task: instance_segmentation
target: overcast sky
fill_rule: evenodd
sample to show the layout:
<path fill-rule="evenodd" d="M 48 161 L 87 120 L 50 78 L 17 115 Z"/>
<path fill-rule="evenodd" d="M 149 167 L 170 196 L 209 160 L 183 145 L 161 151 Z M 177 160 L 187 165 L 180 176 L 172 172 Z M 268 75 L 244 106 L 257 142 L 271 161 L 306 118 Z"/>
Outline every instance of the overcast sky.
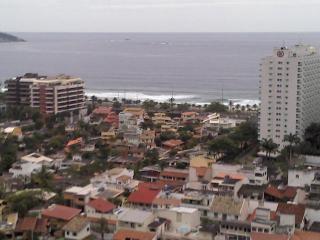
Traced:
<path fill-rule="evenodd" d="M 0 0 L 0 31 L 15 32 L 130 32 L 262 32 L 266 31 L 271 32 L 283 31 L 287 32 L 294 31 L 320 31 L 320 0 Z"/>

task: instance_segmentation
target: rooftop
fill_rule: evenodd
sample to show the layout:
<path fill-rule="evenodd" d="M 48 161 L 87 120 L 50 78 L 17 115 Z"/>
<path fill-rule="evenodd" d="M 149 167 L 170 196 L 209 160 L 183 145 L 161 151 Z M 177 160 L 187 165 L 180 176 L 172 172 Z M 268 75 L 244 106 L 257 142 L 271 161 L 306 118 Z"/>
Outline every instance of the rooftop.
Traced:
<path fill-rule="evenodd" d="M 142 224 L 150 217 L 153 216 L 152 212 L 145 211 L 137 209 L 134 209 L 126 208 L 124 209 L 120 209 L 123 211 L 119 214 L 118 219 L 120 221 L 135 223 Z"/>
<path fill-rule="evenodd" d="M 234 199 L 230 197 L 219 196 L 215 196 L 212 203 L 211 207 L 212 211 L 225 214 L 238 215 L 239 215 L 244 201 L 245 200 L 239 201 L 232 200 Z"/>
<path fill-rule="evenodd" d="M 130 194 L 128 198 L 128 202 L 134 203 L 151 204 L 152 204 L 154 200 L 160 192 L 163 186 L 158 186 L 155 184 L 151 184 L 141 183 L 138 185 L 138 189 Z"/>
<path fill-rule="evenodd" d="M 79 232 L 83 229 L 89 224 L 89 220 L 83 217 L 76 217 L 69 221 L 63 228 L 63 230 L 73 232 Z"/>
<path fill-rule="evenodd" d="M 92 200 L 87 204 L 87 205 L 102 213 L 106 213 L 111 211 L 116 208 L 116 206 L 108 201 L 101 198 L 96 199 Z"/>
<path fill-rule="evenodd" d="M 168 140 L 162 143 L 164 146 L 171 147 L 177 147 L 183 144 L 184 142 L 180 140 L 172 139 L 170 140 Z"/>
<path fill-rule="evenodd" d="M 47 162 L 49 163 L 53 162 L 53 159 L 50 158 L 45 156 L 38 153 L 32 153 L 22 157 L 21 160 L 23 161 L 35 163 Z"/>
<path fill-rule="evenodd" d="M 180 213 L 186 213 L 188 214 L 193 213 L 199 210 L 195 208 L 179 207 L 173 207 L 175 208 L 171 208 L 170 211 L 172 211 Z"/>
<path fill-rule="evenodd" d="M 295 215 L 295 222 L 296 224 L 300 224 L 303 220 L 305 213 L 305 205 L 301 204 L 293 204 L 283 203 L 279 203 L 276 211 L 278 215 L 279 214 L 291 214 Z"/>
<path fill-rule="evenodd" d="M 42 210 L 42 211 L 41 215 L 44 217 L 60 219 L 65 221 L 69 221 L 70 220 L 79 214 L 80 214 L 81 210 L 82 209 L 80 209 L 69 207 L 62 205 L 53 204 L 46 209 Z"/>
<path fill-rule="evenodd" d="M 149 232 L 145 232 L 132 230 L 120 229 L 114 234 L 113 239 L 114 240 L 125 240 L 129 239 L 140 240 L 153 240 L 155 237 L 156 233 Z"/>

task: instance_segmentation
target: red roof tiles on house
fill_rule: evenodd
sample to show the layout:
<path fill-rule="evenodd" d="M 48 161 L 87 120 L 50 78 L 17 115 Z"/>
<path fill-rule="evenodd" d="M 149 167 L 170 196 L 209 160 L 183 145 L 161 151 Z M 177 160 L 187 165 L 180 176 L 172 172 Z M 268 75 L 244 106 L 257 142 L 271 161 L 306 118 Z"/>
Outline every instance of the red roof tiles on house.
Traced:
<path fill-rule="evenodd" d="M 295 232 L 291 239 L 289 240 L 316 240 L 320 239 L 320 233 L 316 232 L 306 231 L 298 231 L 300 230 L 296 231 Z"/>
<path fill-rule="evenodd" d="M 26 217 L 22 219 L 19 219 L 17 223 L 15 231 L 16 230 L 18 232 L 30 231 L 34 231 L 36 227 L 37 222 L 37 218 L 35 217 Z"/>
<path fill-rule="evenodd" d="M 116 232 L 113 237 L 113 240 L 125 240 L 129 239 L 140 240 L 151 240 L 155 239 L 156 234 L 152 232 L 144 232 L 140 231 L 130 230 L 121 229 Z"/>
<path fill-rule="evenodd" d="M 157 187 L 144 183 L 138 185 L 138 189 L 130 194 L 128 198 L 128 202 L 132 203 L 151 204 L 157 196 L 161 190 L 161 188 Z"/>
<path fill-rule="evenodd" d="M 288 186 L 284 189 L 278 189 L 277 187 L 270 185 L 266 188 L 265 193 L 276 198 L 281 199 L 292 199 L 296 196 L 297 190 L 297 188 L 293 187 L 288 187 Z"/>
<path fill-rule="evenodd" d="M 284 214 L 291 214 L 295 215 L 295 223 L 300 225 L 303 220 L 305 213 L 305 205 L 301 204 L 293 204 L 283 203 L 279 203 L 276 211 L 278 215 L 279 214 L 281 213 Z"/>
<path fill-rule="evenodd" d="M 101 198 L 99 198 L 97 199 L 91 200 L 87 205 L 95 209 L 95 210 L 100 212 L 103 213 L 111 212 L 112 210 L 116 208 L 116 206 L 108 201 Z"/>
<path fill-rule="evenodd" d="M 170 139 L 172 140 L 168 140 L 162 143 L 164 146 L 172 148 L 177 147 L 183 144 L 184 142 L 180 140 Z"/>
<path fill-rule="evenodd" d="M 75 145 L 83 143 L 82 142 L 82 137 L 80 137 L 73 140 L 71 140 L 67 143 L 66 147 L 69 147 Z"/>
<path fill-rule="evenodd" d="M 100 107 L 95 108 L 93 112 L 93 114 L 100 115 L 107 115 L 112 112 L 112 107 L 104 107 L 100 106 Z"/>
<path fill-rule="evenodd" d="M 281 234 L 277 234 L 263 233 L 254 232 L 252 233 L 251 234 L 251 240 L 288 240 L 290 239 L 288 235 Z"/>
<path fill-rule="evenodd" d="M 71 219 L 79 214 L 80 214 L 81 210 L 76 208 L 69 207 L 62 205 L 58 205 L 54 204 L 49 207 L 49 208 L 42 210 L 42 216 L 48 218 L 54 218 L 66 221 L 72 220 Z"/>

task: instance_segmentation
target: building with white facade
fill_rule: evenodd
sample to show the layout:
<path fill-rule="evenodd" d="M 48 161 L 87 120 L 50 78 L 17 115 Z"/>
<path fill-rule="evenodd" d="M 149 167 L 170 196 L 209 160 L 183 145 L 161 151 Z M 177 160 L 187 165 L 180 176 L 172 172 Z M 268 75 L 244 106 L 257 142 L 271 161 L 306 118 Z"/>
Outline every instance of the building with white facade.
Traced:
<path fill-rule="evenodd" d="M 44 114 L 55 114 L 63 112 L 69 112 L 77 110 L 83 110 L 85 107 L 84 81 L 80 78 L 61 75 L 51 77 L 28 73 L 23 76 L 13 78 L 6 81 L 7 93 L 7 98 L 6 100 L 8 105 L 25 105 L 37 108 Z"/>
<path fill-rule="evenodd" d="M 275 48 L 272 55 L 262 59 L 260 71 L 260 101 L 261 99 L 259 122 L 259 139 L 272 139 L 275 143 L 279 144 L 280 149 L 284 147 L 286 143 L 283 141 L 285 134 L 297 134 L 301 137 L 305 129 L 310 123 L 320 121 L 320 58 L 318 52 L 314 47 L 307 45 L 296 45 L 290 48 L 286 47 Z"/>

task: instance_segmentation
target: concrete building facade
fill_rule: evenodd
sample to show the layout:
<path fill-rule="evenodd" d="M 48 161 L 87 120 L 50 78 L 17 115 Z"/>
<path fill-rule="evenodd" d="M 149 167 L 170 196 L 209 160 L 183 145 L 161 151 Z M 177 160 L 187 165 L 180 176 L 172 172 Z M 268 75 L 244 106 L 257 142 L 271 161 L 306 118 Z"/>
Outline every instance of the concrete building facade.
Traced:
<path fill-rule="evenodd" d="M 286 143 L 283 140 L 285 135 L 292 133 L 301 137 L 305 129 L 310 123 L 320 121 L 320 104 L 320 58 L 318 52 L 314 47 L 307 45 L 296 45 L 290 48 L 286 47 L 275 48 L 272 55 L 262 59 L 260 71 L 260 85 L 259 90 L 261 103 L 260 107 L 259 124 L 259 139 L 272 139 L 275 143 L 279 144 L 280 149 L 284 147 Z"/>

